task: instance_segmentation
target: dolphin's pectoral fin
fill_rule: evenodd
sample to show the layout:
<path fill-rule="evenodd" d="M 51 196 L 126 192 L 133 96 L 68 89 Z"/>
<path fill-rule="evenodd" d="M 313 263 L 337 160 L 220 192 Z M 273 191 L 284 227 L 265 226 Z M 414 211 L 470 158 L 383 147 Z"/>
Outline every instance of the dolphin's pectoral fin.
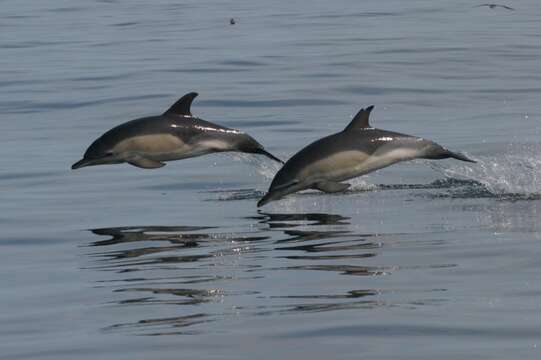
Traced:
<path fill-rule="evenodd" d="M 161 168 L 161 167 L 165 166 L 165 163 L 159 162 L 161 161 L 154 160 L 137 155 L 136 156 L 132 156 L 127 159 L 126 158 L 126 162 L 132 165 L 140 168 L 149 169 Z"/>
<path fill-rule="evenodd" d="M 321 181 L 316 183 L 311 187 L 313 188 L 327 193 L 331 193 L 342 192 L 349 188 L 351 184 L 337 182 L 329 181 Z"/>

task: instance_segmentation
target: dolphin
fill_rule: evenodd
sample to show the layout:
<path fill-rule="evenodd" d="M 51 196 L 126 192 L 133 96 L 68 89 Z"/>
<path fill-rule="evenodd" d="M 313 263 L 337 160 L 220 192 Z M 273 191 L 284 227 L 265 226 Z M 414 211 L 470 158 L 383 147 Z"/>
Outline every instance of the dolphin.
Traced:
<path fill-rule="evenodd" d="M 452 158 L 469 162 L 476 162 L 462 154 L 450 151 L 435 142 L 418 137 L 374 128 L 369 125 L 369 116 L 374 106 L 370 106 L 365 109 L 361 109 L 343 131 L 320 139 L 310 144 L 291 157 L 278 172 L 275 176 L 266 195 L 257 203 L 259 207 L 292 193 L 307 189 L 315 189 L 328 193 L 343 192 L 351 185 L 341 181 L 357 177 L 394 164 L 398 162 L 419 158 L 428 159 L 439 159 Z"/>
<path fill-rule="evenodd" d="M 102 135 L 89 146 L 81 160 L 72 165 L 72 169 L 98 165 L 128 163 L 134 166 L 147 169 L 159 168 L 165 166 L 164 161 L 178 160 L 218 152 L 227 152 L 232 151 L 264 155 L 275 161 L 282 163 L 284 162 L 266 151 L 261 144 L 249 135 L 239 130 L 228 128 L 197 118 L 191 114 L 190 109 L 193 99 L 199 94 L 192 92 L 185 95 L 161 115 L 141 118 L 129 121 L 113 128 Z"/>

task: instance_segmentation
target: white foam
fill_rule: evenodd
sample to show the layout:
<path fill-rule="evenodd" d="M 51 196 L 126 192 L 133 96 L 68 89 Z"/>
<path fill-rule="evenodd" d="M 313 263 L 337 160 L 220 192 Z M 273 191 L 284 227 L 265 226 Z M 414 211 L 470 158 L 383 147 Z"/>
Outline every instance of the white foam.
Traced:
<path fill-rule="evenodd" d="M 438 172 L 449 178 L 455 178 L 473 180 L 483 184 L 489 192 L 496 195 L 511 194 L 515 194 L 534 195 L 541 194 L 541 145 L 510 145 L 505 153 L 499 155 L 475 157 L 478 163 L 466 163 L 430 162 L 430 166 Z"/>
<path fill-rule="evenodd" d="M 349 190 L 356 191 L 373 191 L 378 189 L 378 185 L 369 182 L 366 178 L 367 177 L 359 177 L 344 181 L 351 184 L 351 186 Z"/>

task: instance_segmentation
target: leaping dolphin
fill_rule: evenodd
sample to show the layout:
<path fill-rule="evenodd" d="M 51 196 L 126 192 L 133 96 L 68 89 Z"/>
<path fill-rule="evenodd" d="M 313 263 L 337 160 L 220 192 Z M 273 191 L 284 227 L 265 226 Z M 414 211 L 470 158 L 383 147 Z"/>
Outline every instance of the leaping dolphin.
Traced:
<path fill-rule="evenodd" d="M 164 161 L 178 160 L 212 153 L 234 151 L 255 154 L 261 154 L 281 163 L 282 161 L 265 150 L 262 145 L 250 136 L 242 131 L 221 126 L 192 116 L 190 109 L 192 101 L 199 94 L 192 92 L 185 95 L 161 115 L 141 118 L 126 122 L 109 130 L 93 142 L 87 150 L 81 160 L 72 165 L 72 169 L 95 165 L 127 163 L 142 168 L 148 169 L 159 168 L 165 165 Z"/>
<path fill-rule="evenodd" d="M 418 158 L 429 159 L 439 159 L 452 158 L 469 162 L 476 162 L 462 154 L 449 151 L 435 142 L 414 136 L 374 128 L 369 125 L 369 116 L 374 106 L 370 106 L 365 109 L 361 109 L 343 131 L 320 139 L 305 147 L 288 160 L 275 176 L 266 195 L 257 203 L 259 207 L 292 193 L 307 189 L 315 189 L 329 193 L 345 191 L 350 185 L 341 181 L 357 177 L 399 162 Z"/>

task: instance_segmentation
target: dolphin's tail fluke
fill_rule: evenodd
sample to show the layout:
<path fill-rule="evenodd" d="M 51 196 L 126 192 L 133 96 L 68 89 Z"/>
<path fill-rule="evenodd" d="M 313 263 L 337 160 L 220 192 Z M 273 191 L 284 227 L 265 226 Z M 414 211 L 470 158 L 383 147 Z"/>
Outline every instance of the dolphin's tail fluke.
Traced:
<path fill-rule="evenodd" d="M 432 143 L 432 146 L 420 157 L 426 159 L 443 159 L 452 158 L 463 161 L 467 162 L 476 163 L 476 161 L 459 152 L 453 152 L 435 143 Z"/>
<path fill-rule="evenodd" d="M 284 161 L 283 161 L 270 153 L 262 148 L 258 148 L 253 151 L 255 153 L 267 156 L 269 158 L 282 164 L 284 164 Z"/>
<path fill-rule="evenodd" d="M 454 152 L 448 151 L 448 153 L 449 157 L 463 161 L 468 162 L 475 163 L 478 162 L 474 160 L 469 158 L 465 155 L 461 153 Z"/>

